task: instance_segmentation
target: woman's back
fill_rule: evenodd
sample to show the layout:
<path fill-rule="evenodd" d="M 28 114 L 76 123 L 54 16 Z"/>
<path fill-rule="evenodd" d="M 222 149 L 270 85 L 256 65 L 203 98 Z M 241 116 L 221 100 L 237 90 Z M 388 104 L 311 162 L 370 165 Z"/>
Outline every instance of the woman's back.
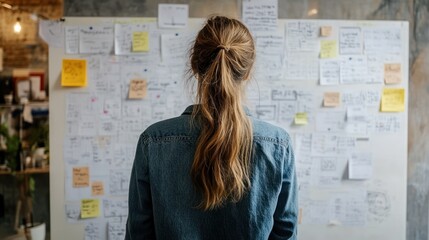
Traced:
<path fill-rule="evenodd" d="M 196 144 L 200 131 L 197 125 L 193 128 L 190 123 L 192 110 L 192 105 L 179 117 L 157 123 L 148 128 L 141 136 L 137 151 L 134 169 L 137 171 L 132 180 L 130 189 L 140 189 L 135 184 L 147 184 L 147 189 L 141 189 L 136 192 L 130 192 L 130 197 L 133 196 L 135 201 L 130 201 L 130 213 L 141 211 L 137 208 L 153 209 L 153 213 L 147 213 L 146 219 L 153 217 L 153 227 L 145 229 L 137 228 L 128 229 L 130 239 L 167 239 L 268 239 L 271 233 L 270 239 L 276 239 L 276 232 L 280 239 L 293 239 L 296 233 L 297 203 L 296 194 L 288 195 L 296 192 L 293 155 L 291 151 L 290 138 L 284 130 L 274 126 L 252 118 L 254 151 L 251 163 L 251 187 L 240 202 L 234 203 L 229 202 L 220 208 L 209 211 L 202 211 L 196 207 L 202 199 L 193 186 L 190 171 L 192 165 Z M 138 216 L 130 215 L 131 219 Z M 141 226 L 145 226 L 143 221 Z"/>

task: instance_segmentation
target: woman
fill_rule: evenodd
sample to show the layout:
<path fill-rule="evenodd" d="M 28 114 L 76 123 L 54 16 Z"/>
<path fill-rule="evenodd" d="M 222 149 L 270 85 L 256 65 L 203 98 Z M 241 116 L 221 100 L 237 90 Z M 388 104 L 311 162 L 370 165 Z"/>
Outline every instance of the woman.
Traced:
<path fill-rule="evenodd" d="M 188 107 L 181 116 L 154 124 L 144 131 L 139 140 L 130 182 L 129 201 L 129 213 L 126 232 L 126 239 L 262 239 L 296 239 L 297 205 L 297 187 L 292 148 L 289 136 L 284 130 L 251 117 L 243 106 L 244 87 L 249 78 L 255 58 L 254 42 L 248 29 L 237 20 L 219 16 L 211 17 L 198 34 L 191 52 L 191 69 L 194 77 L 198 80 L 197 95 L 197 105 Z"/>

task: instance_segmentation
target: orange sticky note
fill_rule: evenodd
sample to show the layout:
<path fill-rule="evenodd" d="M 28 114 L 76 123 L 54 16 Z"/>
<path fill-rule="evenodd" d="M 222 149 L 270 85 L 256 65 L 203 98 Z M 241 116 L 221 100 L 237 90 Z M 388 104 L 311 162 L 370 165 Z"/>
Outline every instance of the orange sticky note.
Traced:
<path fill-rule="evenodd" d="M 340 105 L 340 93 L 338 92 L 326 92 L 324 93 L 324 97 L 323 106 L 326 107 L 336 107 Z"/>
<path fill-rule="evenodd" d="M 331 35 L 332 31 L 332 26 L 322 26 L 320 29 L 320 35 L 323 37 L 327 37 Z"/>
<path fill-rule="evenodd" d="M 98 217 L 100 214 L 99 199 L 82 199 L 81 202 L 81 219 L 90 218 Z"/>
<path fill-rule="evenodd" d="M 146 80 L 142 79 L 132 79 L 130 83 L 128 99 L 141 99 L 145 97 L 146 97 L 147 91 L 147 84 Z"/>
<path fill-rule="evenodd" d="M 87 167 L 76 167 L 74 168 L 73 169 L 73 187 L 77 188 L 78 187 L 88 187 L 89 185 L 89 168 Z"/>
<path fill-rule="evenodd" d="M 384 66 L 384 80 L 386 84 L 396 84 L 401 83 L 402 80 L 401 65 L 400 63 L 386 63 Z"/>
<path fill-rule="evenodd" d="M 104 185 L 102 181 L 95 181 L 93 182 L 92 183 L 91 188 L 92 192 L 92 196 L 97 196 L 104 195 Z"/>
<path fill-rule="evenodd" d="M 64 59 L 63 58 L 62 63 L 61 86 L 66 87 L 82 87 L 87 85 L 87 64 L 85 59 Z"/>

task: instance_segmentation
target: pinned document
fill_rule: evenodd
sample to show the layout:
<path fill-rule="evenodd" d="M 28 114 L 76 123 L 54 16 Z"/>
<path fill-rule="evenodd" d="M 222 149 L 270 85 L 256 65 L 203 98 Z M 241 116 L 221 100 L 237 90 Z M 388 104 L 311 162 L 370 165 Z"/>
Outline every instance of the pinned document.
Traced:
<path fill-rule="evenodd" d="M 405 92 L 404 88 L 385 88 L 384 90 L 383 88 L 383 93 L 381 99 L 381 112 L 403 112 L 405 109 Z"/>
<path fill-rule="evenodd" d="M 146 80 L 142 79 L 135 79 L 130 81 L 129 93 L 128 98 L 131 99 L 141 99 L 145 97 L 146 97 L 147 91 L 147 84 Z"/>
<path fill-rule="evenodd" d="M 100 214 L 100 204 L 99 199 L 82 199 L 81 202 L 81 217 L 82 219 L 89 218 L 94 218 L 99 216 Z"/>
<path fill-rule="evenodd" d="M 307 113 L 305 112 L 299 112 L 295 114 L 295 116 L 294 121 L 295 125 L 306 125 L 308 124 L 308 120 Z"/>
<path fill-rule="evenodd" d="M 63 59 L 62 63 L 61 86 L 66 87 L 83 87 L 87 85 L 87 63 L 85 59 Z"/>
<path fill-rule="evenodd" d="M 189 6 L 188 4 L 159 4 L 158 7 L 158 22 L 159 28 L 186 28 L 188 24 Z"/>
<path fill-rule="evenodd" d="M 149 36 L 148 32 L 133 32 L 132 45 L 132 51 L 135 52 L 142 52 L 149 51 Z"/>
<path fill-rule="evenodd" d="M 353 153 L 350 157 L 349 159 L 348 168 L 349 179 L 369 179 L 372 177 L 373 167 L 372 161 L 372 157 L 370 153 Z"/>

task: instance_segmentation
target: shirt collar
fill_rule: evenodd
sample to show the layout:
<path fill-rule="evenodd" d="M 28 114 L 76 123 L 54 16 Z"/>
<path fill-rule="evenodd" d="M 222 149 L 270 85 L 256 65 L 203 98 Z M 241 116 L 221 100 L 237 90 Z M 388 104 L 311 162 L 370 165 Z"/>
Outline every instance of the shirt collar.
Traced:
<path fill-rule="evenodd" d="M 183 115 L 191 115 L 193 111 L 193 108 L 197 105 L 192 105 L 188 106 L 182 114 Z M 249 109 L 247 108 L 249 107 L 244 106 L 244 109 L 247 116 L 252 116 L 252 115 Z"/>

